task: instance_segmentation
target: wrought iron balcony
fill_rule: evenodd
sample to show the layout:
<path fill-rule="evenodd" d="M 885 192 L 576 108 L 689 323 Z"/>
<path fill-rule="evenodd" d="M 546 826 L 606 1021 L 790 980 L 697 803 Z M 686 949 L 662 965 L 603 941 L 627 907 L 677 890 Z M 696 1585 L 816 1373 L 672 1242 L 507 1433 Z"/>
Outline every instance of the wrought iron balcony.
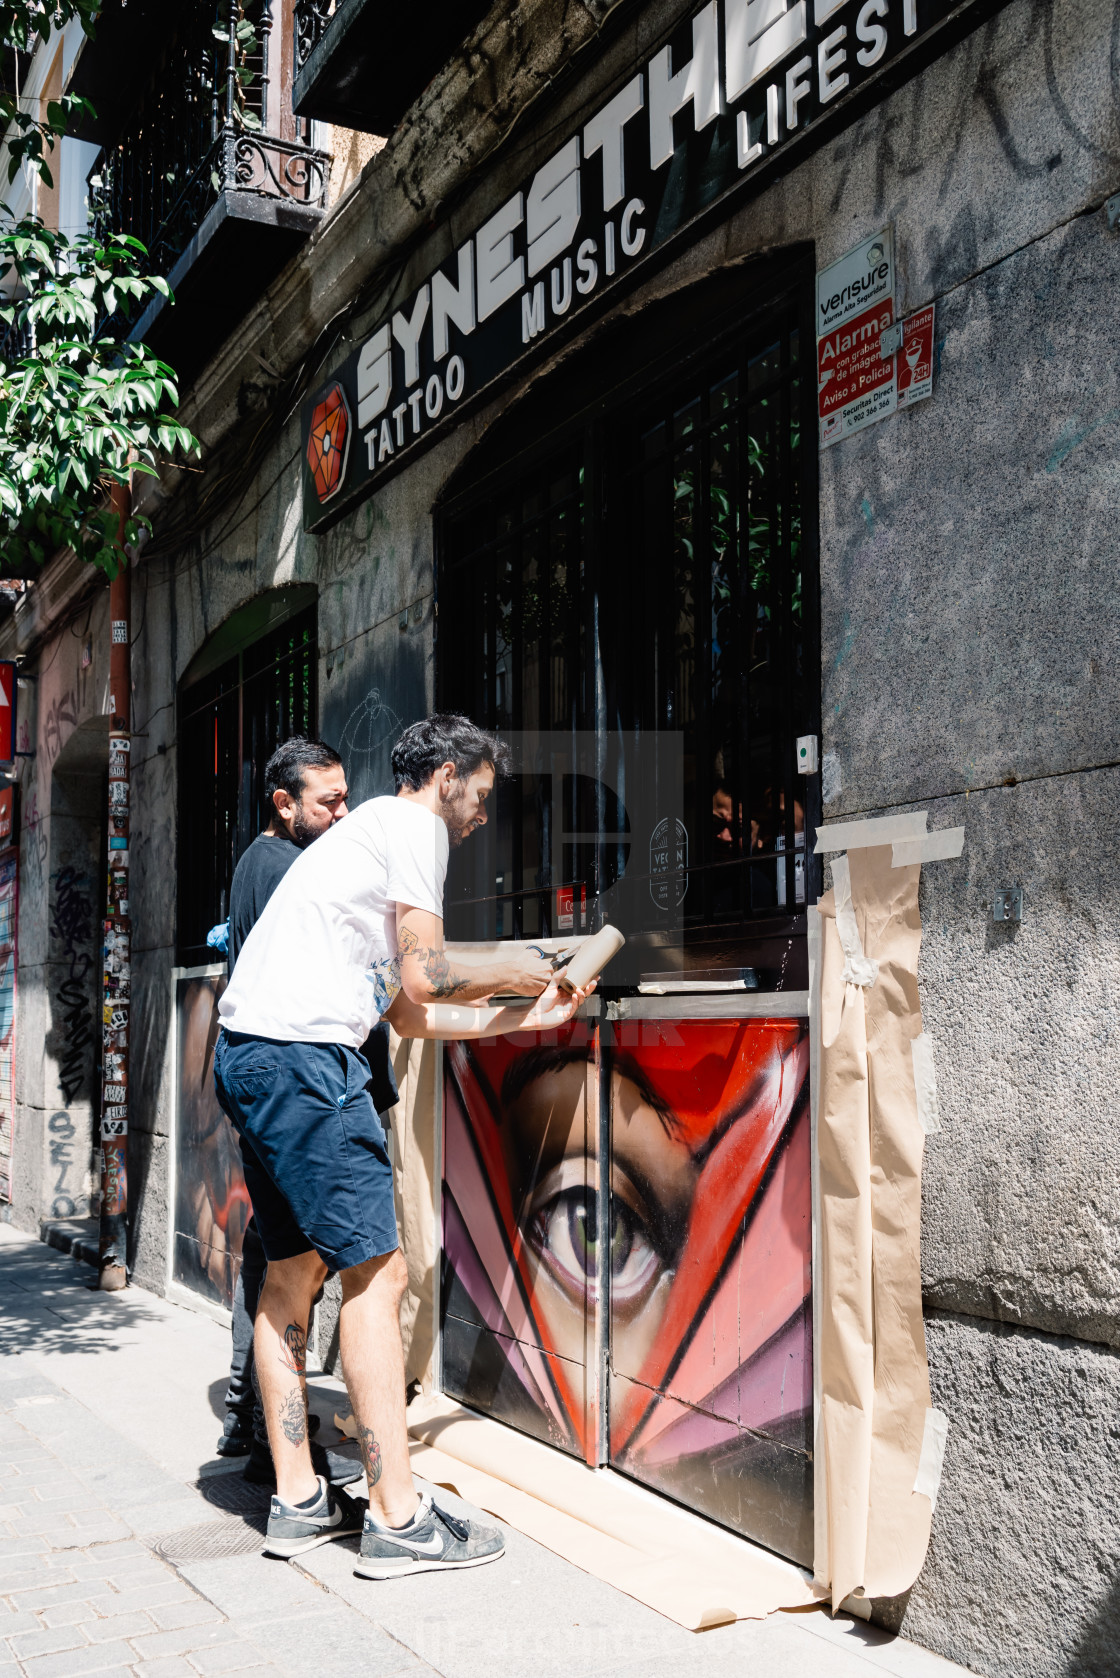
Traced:
<path fill-rule="evenodd" d="M 34 327 L 28 323 L 22 324 L 17 320 L 6 326 L 0 325 L 0 362 L 10 367 L 29 357 L 34 353 L 35 345 Z"/>
<path fill-rule="evenodd" d="M 424 5 L 387 5 L 384 0 L 295 0 L 293 52 L 295 67 L 293 106 L 298 115 L 381 135 L 390 134 L 427 84 L 488 11 L 491 0 L 430 0 Z"/>
<path fill-rule="evenodd" d="M 292 0 L 219 0 L 216 25 L 214 0 L 181 0 L 164 11 L 158 51 L 148 57 L 149 80 L 131 106 L 119 112 L 119 126 L 89 172 L 91 222 L 95 231 L 128 232 L 147 246 L 147 270 L 167 276 L 176 298 L 175 307 L 155 304 L 134 328 L 187 378 L 199 368 L 320 220 L 326 205 L 330 157 L 309 143 L 309 124 L 294 117 L 280 49 L 283 38 L 273 20 L 290 27 Z"/>
<path fill-rule="evenodd" d="M 324 34 L 334 13 L 336 0 L 297 0 L 294 10 L 294 48 L 296 75 L 300 72 Z"/>

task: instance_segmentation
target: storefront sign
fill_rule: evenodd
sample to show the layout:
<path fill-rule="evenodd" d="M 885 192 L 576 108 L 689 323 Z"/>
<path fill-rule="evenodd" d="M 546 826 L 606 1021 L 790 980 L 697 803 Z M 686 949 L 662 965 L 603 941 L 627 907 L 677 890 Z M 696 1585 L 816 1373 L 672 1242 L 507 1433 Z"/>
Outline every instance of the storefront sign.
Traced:
<path fill-rule="evenodd" d="M 896 411 L 895 355 L 884 352 L 883 337 L 894 324 L 894 268 L 892 231 L 888 228 L 870 238 L 817 276 L 817 332 L 818 410 L 822 448 Z"/>
<path fill-rule="evenodd" d="M 463 404 L 472 401 L 552 334 L 631 276 L 660 248 L 738 187 L 768 173 L 772 162 L 862 109 L 878 84 L 896 86 L 905 64 L 940 51 L 1003 0 L 707 0 L 669 45 L 663 46 L 557 147 L 551 157 L 362 342 L 302 409 L 304 523 L 309 530 L 323 529 L 372 491 L 407 455 L 448 429 Z"/>
<path fill-rule="evenodd" d="M 676 908 L 683 902 L 688 887 L 688 833 L 685 824 L 677 817 L 661 819 L 654 829 L 650 842 L 650 893 L 655 906 L 660 909 Z"/>
<path fill-rule="evenodd" d="M 0 763 L 9 764 L 14 761 L 15 747 L 16 693 L 17 667 L 13 661 L 0 661 Z"/>
<path fill-rule="evenodd" d="M 907 407 L 932 395 L 933 372 L 935 308 L 932 304 L 902 323 L 902 344 L 897 356 L 897 403 L 899 408 Z"/>
<path fill-rule="evenodd" d="M 888 228 L 868 239 L 817 276 L 817 358 L 819 438 L 821 449 L 932 394 L 935 308 L 932 304 L 904 321 L 894 321 L 894 266 L 892 230 Z"/>
<path fill-rule="evenodd" d="M 558 933 L 573 932 L 575 924 L 575 887 L 570 885 L 556 889 L 556 924 Z M 586 921 L 586 906 L 587 894 L 585 884 L 579 887 L 580 893 L 580 922 L 582 930 Z"/>

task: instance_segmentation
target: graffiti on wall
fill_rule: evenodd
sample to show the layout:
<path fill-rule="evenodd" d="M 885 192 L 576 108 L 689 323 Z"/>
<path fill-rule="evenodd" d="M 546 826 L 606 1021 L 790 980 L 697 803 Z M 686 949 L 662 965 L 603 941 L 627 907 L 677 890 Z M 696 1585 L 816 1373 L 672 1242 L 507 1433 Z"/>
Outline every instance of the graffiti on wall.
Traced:
<path fill-rule="evenodd" d="M 401 732 L 402 720 L 382 696 L 378 688 L 372 688 L 362 699 L 350 714 L 343 730 L 339 749 L 346 764 L 359 757 L 364 761 L 372 758 L 376 751 L 388 742 L 395 742 Z"/>
<path fill-rule="evenodd" d="M 52 766 L 59 756 L 63 746 L 77 724 L 81 706 L 81 699 L 75 690 L 70 689 L 63 694 L 54 696 L 45 710 L 41 732 L 44 751 L 48 767 Z"/>
<path fill-rule="evenodd" d="M 601 1262 L 597 1206 L 598 1077 L 592 1028 L 578 1023 L 546 1041 L 529 1035 L 449 1048 L 445 1085 L 443 1345 L 443 1387 L 465 1402 L 594 1462 L 604 1449 L 613 1466 L 798 1561 L 812 1561 L 811 1423 L 812 1419 L 811 1220 L 807 1025 L 801 1020 L 640 1021 L 622 1025 L 609 1055 L 611 1144 L 607 1254 Z M 601 1266 L 609 1275 L 608 1439 L 599 1441 L 592 1329 Z"/>
<path fill-rule="evenodd" d="M 68 865 L 53 874 L 54 906 L 51 922 L 52 956 L 63 968 L 64 975 L 55 993 L 56 1038 L 59 1043 L 58 1076 L 63 1105 L 69 1106 L 88 1090 L 95 1036 L 95 999 L 89 982 L 96 966 L 96 938 L 92 885 L 89 875 Z"/>
<path fill-rule="evenodd" d="M 14 856 L 0 863 L 0 1201 L 10 1202 L 12 1198 L 12 1149 L 15 1109 L 15 1045 L 14 1032 L 17 964 L 16 939 L 18 900 L 18 862 Z"/>
<path fill-rule="evenodd" d="M 46 825 L 41 818 L 37 790 L 32 790 L 23 809 L 20 838 L 22 858 L 26 867 L 30 867 L 35 886 L 41 885 L 43 873 L 46 866 L 49 847 Z"/>
<path fill-rule="evenodd" d="M 82 1168 L 73 1153 L 74 1139 L 78 1132 L 70 1113 L 61 1109 L 51 1114 L 47 1122 L 48 1134 L 48 1192 L 53 1193 L 51 1215 L 56 1218 L 73 1217 L 77 1210 L 77 1203 L 70 1190 L 78 1185 L 70 1176 L 75 1167 Z"/>
<path fill-rule="evenodd" d="M 182 1285 L 228 1307 L 232 1305 L 233 1291 L 240 1262 L 244 1230 L 251 1213 L 235 1132 L 216 1101 L 213 1076 L 213 1053 L 218 1031 L 217 1005 L 226 981 L 222 975 L 182 978 L 177 983 L 178 1049 L 175 1157 L 177 1186 L 174 1213 L 173 1278 Z"/>

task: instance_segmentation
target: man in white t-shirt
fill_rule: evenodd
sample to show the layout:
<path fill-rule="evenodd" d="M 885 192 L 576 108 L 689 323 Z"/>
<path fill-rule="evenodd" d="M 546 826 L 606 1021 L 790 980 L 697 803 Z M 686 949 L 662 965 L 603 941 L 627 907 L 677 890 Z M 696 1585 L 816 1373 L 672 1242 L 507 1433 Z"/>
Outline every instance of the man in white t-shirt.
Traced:
<path fill-rule="evenodd" d="M 453 1516 L 414 1490 L 408 1456 L 399 1309 L 408 1274 L 397 1244 L 391 1168 L 360 1049 L 375 1022 L 387 1017 L 404 1036 L 474 1037 L 521 1029 L 549 1029 L 568 1021 L 587 992 L 560 997 L 548 959 L 513 947 L 508 961 L 468 965 L 443 949 L 443 892 L 449 850 L 486 822 L 486 802 L 508 755 L 502 742 L 462 717 L 441 714 L 406 729 L 391 755 L 398 795 L 368 800 L 294 861 L 246 939 L 219 1008 L 222 1029 L 214 1056 L 217 1096 L 239 1134 L 247 1184 L 269 1266 L 255 1321 L 256 1365 L 277 1479 L 264 1550 L 286 1558 L 346 1533 L 363 1533 L 356 1572 L 374 1578 L 481 1564 L 504 1553 L 501 1532 Z M 341 1274 L 340 1348 L 370 1492 L 368 1510 L 312 1471 L 307 1432 L 305 1349 L 311 1302 L 329 1267 Z M 502 1008 L 483 1004 L 496 991 L 537 1000 Z"/>

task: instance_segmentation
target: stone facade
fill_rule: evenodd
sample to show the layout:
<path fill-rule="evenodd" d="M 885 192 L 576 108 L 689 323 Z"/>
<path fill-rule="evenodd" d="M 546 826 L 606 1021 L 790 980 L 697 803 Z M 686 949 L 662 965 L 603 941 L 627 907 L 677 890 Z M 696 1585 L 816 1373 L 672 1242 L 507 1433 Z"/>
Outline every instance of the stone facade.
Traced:
<path fill-rule="evenodd" d="M 818 269 L 888 222 L 895 228 L 901 312 L 937 302 L 935 395 L 822 455 L 819 509 L 826 818 L 926 807 L 934 827 L 965 824 L 964 856 L 924 871 L 923 1004 L 936 1045 L 943 1130 L 926 1147 L 922 1262 L 934 1397 L 952 1420 L 929 1560 L 908 1601 L 876 1605 L 880 1619 L 993 1677 L 1120 1674 L 1120 1463 L 1116 1450 L 1120 1336 L 1120 1152 L 1114 1120 L 1120 1065 L 1113 831 L 1118 820 L 1120 419 L 1115 376 L 1120 317 L 1120 101 L 1113 65 L 1117 0 L 1012 0 L 969 36 L 614 303 L 607 321 L 758 256 L 811 245 Z M 321 537 L 301 529 L 298 414 L 279 429 L 237 496 L 179 546 L 138 566 L 134 594 L 133 1102 L 130 1130 L 134 1276 L 159 1290 L 166 1278 L 175 942 L 176 683 L 212 630 L 262 591 L 298 580 L 318 587 L 320 732 L 343 748 L 356 800 L 385 789 L 393 735 L 433 702 L 433 502 L 489 426 L 568 353 L 543 360 Z M 285 373 L 309 353 L 328 319 L 360 293 L 370 326 L 518 184 L 593 93 L 639 57 L 680 6 L 656 0 L 595 41 L 605 10 L 537 2 L 485 23 L 475 47 L 453 62 L 188 395 L 184 415 L 219 459 L 262 376 L 250 349 Z M 107 715 L 106 594 L 58 566 L 56 578 L 3 629 L 3 655 L 26 650 L 39 674 L 36 760 L 23 773 L 20 1045 L 14 1220 L 25 1227 L 88 1206 L 89 1158 L 75 1145 L 64 1181 L 44 1123 L 61 1112 L 87 1137 L 92 1069 L 66 1020 L 82 880 L 94 918 L 95 795 Z M 1023 923 L 994 925 L 991 896 L 1012 883 L 1024 888 Z M 537 110 L 540 88 L 570 61 L 579 73 Z M 163 490 L 176 513 L 190 486 Z M 498 144 L 515 113 L 517 146 Z"/>

